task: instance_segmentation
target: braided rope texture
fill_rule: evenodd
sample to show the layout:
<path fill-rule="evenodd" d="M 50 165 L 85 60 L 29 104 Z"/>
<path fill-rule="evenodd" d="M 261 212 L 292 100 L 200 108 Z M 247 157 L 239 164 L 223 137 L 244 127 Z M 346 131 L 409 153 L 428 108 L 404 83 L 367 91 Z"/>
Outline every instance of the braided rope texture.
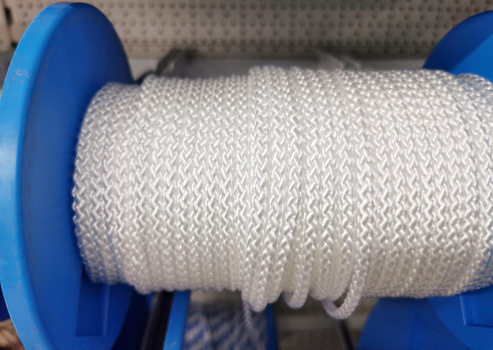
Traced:
<path fill-rule="evenodd" d="M 309 294 L 320 301 L 334 318 L 348 317 L 361 297 L 402 296 L 414 297 L 447 296 L 492 284 L 493 212 L 493 84 L 475 75 L 456 76 L 440 71 L 317 71 L 267 67 L 252 69 L 248 75 L 206 80 L 148 77 L 141 86 L 110 84 L 99 90 L 87 110 L 78 143 L 73 194 L 77 238 L 85 266 L 93 281 L 112 283 L 128 282 L 141 292 L 190 289 L 241 290 L 243 299 L 259 311 L 282 295 L 292 307 L 301 307 Z"/>

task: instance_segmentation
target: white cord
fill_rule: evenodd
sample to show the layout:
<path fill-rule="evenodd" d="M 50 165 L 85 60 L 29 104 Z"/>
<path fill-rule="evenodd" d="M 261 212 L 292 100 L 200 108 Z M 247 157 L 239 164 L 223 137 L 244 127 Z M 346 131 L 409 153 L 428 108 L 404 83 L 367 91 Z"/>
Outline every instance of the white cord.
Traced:
<path fill-rule="evenodd" d="M 398 296 L 419 297 L 454 294 L 492 284 L 493 153 L 493 84 L 475 75 L 456 76 L 436 70 L 373 72 L 286 70 L 270 67 L 252 69 L 247 77 L 194 80 L 148 77 L 141 86 L 109 84 L 95 96 L 84 119 L 77 151 L 74 194 L 75 223 L 83 259 L 92 280 L 111 283 L 128 282 L 142 292 L 191 289 L 241 290 L 243 298 L 259 311 L 282 294 L 292 307 L 301 307 L 308 294 L 322 301 L 328 313 L 339 319 L 350 315 L 361 297 Z M 343 297 L 340 307 L 333 302 Z"/>

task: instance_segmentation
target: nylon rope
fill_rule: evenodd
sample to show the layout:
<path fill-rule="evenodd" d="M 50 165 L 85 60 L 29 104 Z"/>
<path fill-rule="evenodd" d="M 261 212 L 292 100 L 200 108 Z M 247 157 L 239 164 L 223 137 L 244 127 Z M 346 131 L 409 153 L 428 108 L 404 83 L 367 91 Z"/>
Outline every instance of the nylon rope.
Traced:
<path fill-rule="evenodd" d="M 419 297 L 452 295 L 492 284 L 493 139 L 493 85 L 482 77 L 424 70 L 375 72 L 286 69 L 267 67 L 252 69 L 247 76 L 195 80 L 150 76 L 140 85 L 109 84 L 101 89 L 91 102 L 84 119 L 77 149 L 73 190 L 76 231 L 83 260 L 91 280 L 109 283 L 129 283 L 141 292 L 190 289 L 241 290 L 243 300 L 259 311 L 282 295 L 291 307 L 301 307 L 308 295 L 322 301 L 327 312 L 338 319 L 349 316 L 361 297 L 402 296 Z"/>

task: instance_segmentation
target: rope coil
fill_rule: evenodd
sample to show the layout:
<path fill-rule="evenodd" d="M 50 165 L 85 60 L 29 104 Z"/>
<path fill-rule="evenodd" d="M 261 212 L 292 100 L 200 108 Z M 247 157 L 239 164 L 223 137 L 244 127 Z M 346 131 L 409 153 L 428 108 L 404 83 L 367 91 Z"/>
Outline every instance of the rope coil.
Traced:
<path fill-rule="evenodd" d="M 148 77 L 141 86 L 109 84 L 98 92 L 88 109 L 81 130 L 76 159 L 74 201 L 76 232 L 85 266 L 93 281 L 131 284 L 143 293 L 159 290 L 210 289 L 241 290 L 243 299 L 259 311 L 282 294 L 291 307 L 301 307 L 308 294 L 322 301 L 327 312 L 338 319 L 349 316 L 361 297 L 399 296 L 420 297 L 455 294 L 491 284 L 493 184 L 493 84 L 475 75 L 454 76 L 440 71 L 395 71 L 381 72 L 319 71 L 267 67 L 252 69 L 248 76 L 195 80 Z M 333 302 L 343 297 L 340 307 Z"/>

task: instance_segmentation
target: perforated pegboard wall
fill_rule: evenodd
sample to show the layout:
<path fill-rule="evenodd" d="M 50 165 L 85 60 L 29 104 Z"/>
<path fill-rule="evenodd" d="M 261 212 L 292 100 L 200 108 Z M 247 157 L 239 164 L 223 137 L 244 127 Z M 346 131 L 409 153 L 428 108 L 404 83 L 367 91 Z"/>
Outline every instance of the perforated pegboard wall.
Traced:
<path fill-rule="evenodd" d="M 314 48 L 325 48 L 369 56 L 425 56 L 443 35 L 457 23 L 474 14 L 493 8 L 493 0 L 300 0 L 296 1 L 258 0 L 88 0 L 106 14 L 114 24 L 131 57 L 160 57 L 170 48 L 192 48 L 207 56 L 302 56 L 310 54 Z M 5 0 L 12 14 L 12 40 L 19 40 L 30 21 L 46 6 L 56 1 L 38 0 Z"/>

